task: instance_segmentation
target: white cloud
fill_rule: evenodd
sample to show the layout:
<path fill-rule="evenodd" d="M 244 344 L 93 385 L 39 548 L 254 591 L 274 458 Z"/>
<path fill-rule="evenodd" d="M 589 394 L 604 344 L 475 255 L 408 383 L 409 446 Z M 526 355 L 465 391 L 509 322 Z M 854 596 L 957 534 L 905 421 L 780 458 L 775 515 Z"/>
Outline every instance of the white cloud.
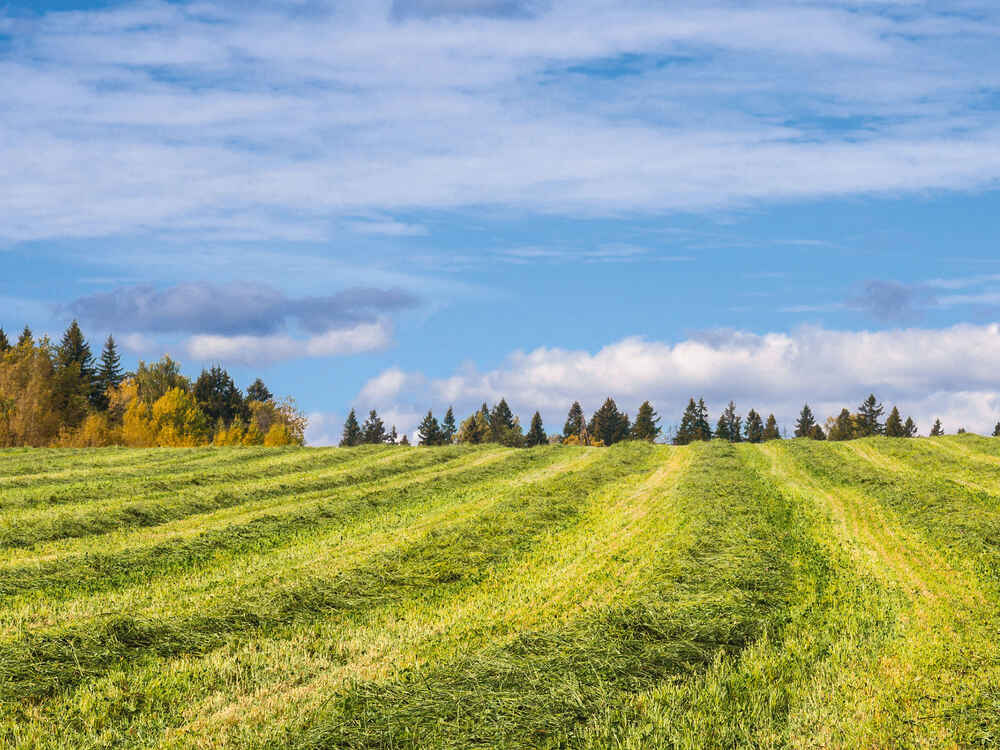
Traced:
<path fill-rule="evenodd" d="M 248 365 L 263 364 L 308 357 L 314 358 L 351 355 L 380 350 L 389 346 L 392 340 L 391 326 L 385 321 L 377 321 L 369 323 L 362 323 L 350 328 L 332 329 L 323 333 L 305 338 L 298 338 L 287 335 L 196 335 L 188 339 L 187 350 L 192 357 L 199 360 L 215 360 Z"/>
<path fill-rule="evenodd" d="M 963 15 L 941 15 L 923 4 L 906 4 L 887 14 L 880 3 L 727 1 L 670 3 L 557 0 L 532 6 L 532 12 L 477 15 L 393 12 L 393 2 L 328 4 L 130 3 L 108 9 L 0 19 L 13 41 L 0 52 L 0 233 L 10 239 L 190 232 L 222 239 L 324 239 L 352 217 L 375 215 L 349 229 L 398 237 L 418 234 L 425 228 L 393 219 L 393 211 L 506 205 L 533 211 L 596 215 L 709 208 L 754 202 L 866 193 L 981 188 L 1000 179 L 1000 115 L 983 100 L 1000 86 L 1000 14 L 990 2 L 966 3 Z M 520 5 L 502 2 L 471 5 L 499 9 Z"/>
<path fill-rule="evenodd" d="M 913 415 L 925 432 L 936 416 L 954 427 L 963 426 L 975 431 L 990 431 L 1000 416 L 1000 324 L 959 325 L 944 329 L 909 328 L 884 331 L 837 331 L 805 326 L 790 333 L 755 334 L 736 331 L 714 332 L 672 344 L 631 337 L 592 352 L 551 348 L 512 353 L 501 367 L 484 373 L 468 367 L 444 379 L 392 369 L 369 381 L 359 393 L 358 404 L 420 413 L 427 408 L 442 410 L 452 403 L 463 414 L 485 401 L 492 403 L 504 396 L 524 419 L 540 408 L 550 432 L 560 428 L 569 404 L 579 399 L 587 410 L 596 409 L 607 395 L 614 397 L 621 407 L 633 413 L 642 400 L 651 399 L 667 423 L 676 421 L 688 398 L 704 396 L 715 414 L 732 398 L 744 412 L 752 407 L 765 413 L 772 412 L 790 427 L 804 402 L 809 402 L 818 416 L 835 415 L 843 406 L 854 408 L 869 392 Z"/>

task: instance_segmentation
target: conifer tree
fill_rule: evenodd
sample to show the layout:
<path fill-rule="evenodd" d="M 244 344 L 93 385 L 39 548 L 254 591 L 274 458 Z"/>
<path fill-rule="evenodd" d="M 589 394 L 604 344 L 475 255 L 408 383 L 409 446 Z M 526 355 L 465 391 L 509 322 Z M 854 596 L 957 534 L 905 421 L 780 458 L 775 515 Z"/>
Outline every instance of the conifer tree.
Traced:
<path fill-rule="evenodd" d="M 884 434 L 888 437 L 905 437 L 903 421 L 897 407 L 894 405 L 884 427 Z"/>
<path fill-rule="evenodd" d="M 25 345 L 33 345 L 33 335 L 29 326 L 25 325 L 19 337 L 17 344 L 18 348 Z"/>
<path fill-rule="evenodd" d="M 737 415 L 734 402 L 730 401 L 728 405 L 721 414 L 717 425 L 716 434 L 716 438 L 732 442 L 739 442 L 742 440 L 741 423 L 741 418 Z"/>
<path fill-rule="evenodd" d="M 250 403 L 254 401 L 264 403 L 273 399 L 273 395 L 261 379 L 258 376 L 254 381 L 247 389 L 246 401 Z"/>
<path fill-rule="evenodd" d="M 703 398 L 699 398 L 697 409 L 696 432 L 696 440 L 709 441 L 712 437 L 712 433 L 709 421 L 709 412 Z"/>
<path fill-rule="evenodd" d="M 674 438 L 675 445 L 685 445 L 697 440 L 696 434 L 698 418 L 698 408 L 693 398 L 691 398 L 682 416 L 681 421 Z"/>
<path fill-rule="evenodd" d="M 398 435 L 396 426 L 393 424 L 386 438 L 386 444 L 394 446 L 398 444 Z"/>
<path fill-rule="evenodd" d="M 747 416 L 745 424 L 745 437 L 747 442 L 754 443 L 759 443 L 763 441 L 764 429 L 763 420 L 755 410 L 751 409 Z"/>
<path fill-rule="evenodd" d="M 537 446 L 545 445 L 549 442 L 544 429 L 540 414 L 537 410 L 532 417 L 528 432 L 525 437 L 525 444 L 528 448 Z"/>
<path fill-rule="evenodd" d="M 74 363 L 79 364 L 81 376 L 89 379 L 93 373 L 93 357 L 89 345 L 86 341 L 75 318 L 64 333 L 56 354 L 56 361 L 57 367 L 64 368 Z"/>
<path fill-rule="evenodd" d="M 400 440 L 399 445 L 402 446 L 410 446 L 410 442 L 407 434 L 404 434 Z"/>
<path fill-rule="evenodd" d="M 940 419 L 936 419 L 929 434 L 930 437 L 936 437 L 943 436 L 944 432 L 941 424 Z"/>
<path fill-rule="evenodd" d="M 419 426 L 418 431 L 419 444 L 423 446 L 435 446 L 441 444 L 441 431 L 439 423 L 430 410 L 429 411 Z"/>
<path fill-rule="evenodd" d="M 659 417 L 648 400 L 643 402 L 638 411 L 635 422 L 632 427 L 631 432 L 632 439 L 654 442 L 661 432 L 661 428 L 658 425 L 659 421 Z"/>
<path fill-rule="evenodd" d="M 451 444 L 456 434 L 457 430 L 453 409 L 450 405 L 441 424 L 442 444 Z"/>
<path fill-rule="evenodd" d="M 208 418 L 210 424 L 222 423 L 228 427 L 237 419 L 245 420 L 250 417 L 244 403 L 242 393 L 226 370 L 220 366 L 214 365 L 208 370 L 203 369 L 194 385 L 193 394 L 199 406 Z"/>
<path fill-rule="evenodd" d="M 383 421 L 378 416 L 376 410 L 372 409 L 369 414 L 362 428 L 362 442 L 366 444 L 382 444 L 386 439 L 386 434 Z"/>
<path fill-rule="evenodd" d="M 772 412 L 768 417 L 765 424 L 761 440 L 766 441 L 782 439 L 776 420 L 775 416 Z"/>
<path fill-rule="evenodd" d="M 813 424 L 808 436 L 810 439 L 822 441 L 827 439 L 827 436 L 824 432 L 822 427 L 818 424 Z"/>
<path fill-rule="evenodd" d="M 813 414 L 808 404 L 805 404 L 796 423 L 796 428 L 794 434 L 795 437 L 809 437 L 813 426 L 816 422 Z"/>
<path fill-rule="evenodd" d="M 345 422 L 340 443 L 340 447 L 352 447 L 360 445 L 363 440 L 363 433 L 357 419 L 355 411 L 352 408 Z"/>
<path fill-rule="evenodd" d="M 996 425 L 992 434 L 993 437 L 1000 437 L 1000 420 Z"/>
<path fill-rule="evenodd" d="M 10 344 L 7 336 L 3 328 L 0 326 L 0 356 L 11 348 Z"/>
<path fill-rule="evenodd" d="M 588 427 L 592 437 L 600 440 L 607 446 L 628 439 L 630 428 L 628 415 L 620 412 L 614 400 L 610 396 L 594 414 Z"/>
<path fill-rule="evenodd" d="M 907 418 L 904 424 L 904 437 L 911 438 L 916 437 L 918 433 L 917 427 L 912 417 L 907 417 Z"/>
<path fill-rule="evenodd" d="M 584 424 L 584 414 L 581 406 L 578 401 L 574 401 L 569 410 L 563 431 L 563 437 L 578 436 L 582 431 Z"/>
<path fill-rule="evenodd" d="M 93 406 L 101 411 L 106 411 L 108 407 L 108 391 L 119 386 L 123 380 L 124 376 L 113 335 L 109 335 L 105 343 L 95 377 Z"/>
<path fill-rule="evenodd" d="M 831 441 L 841 441 L 854 439 L 856 436 L 856 421 L 854 417 L 847 408 L 844 407 L 834 422 L 832 429 L 828 430 L 827 435 L 827 439 Z"/>
<path fill-rule="evenodd" d="M 885 429 L 883 424 L 879 420 L 884 411 L 884 407 L 878 402 L 874 394 L 870 394 L 868 398 L 859 406 L 858 415 L 858 423 L 859 433 L 861 437 L 865 437 L 884 434 Z"/>
<path fill-rule="evenodd" d="M 504 398 L 501 399 L 489 414 L 489 423 L 492 433 L 491 438 L 493 442 L 502 443 L 507 432 L 514 429 L 515 419 L 512 411 Z"/>

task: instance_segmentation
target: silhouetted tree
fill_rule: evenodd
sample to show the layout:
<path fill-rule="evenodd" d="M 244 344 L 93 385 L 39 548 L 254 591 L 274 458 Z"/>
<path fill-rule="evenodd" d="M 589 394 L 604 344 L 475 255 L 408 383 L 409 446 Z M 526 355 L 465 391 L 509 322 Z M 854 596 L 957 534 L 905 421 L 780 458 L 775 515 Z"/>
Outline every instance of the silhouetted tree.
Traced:
<path fill-rule="evenodd" d="M 442 444 L 451 444 L 456 434 L 457 430 L 453 409 L 450 405 L 441 424 Z"/>
<path fill-rule="evenodd" d="M 631 430 L 631 435 L 633 439 L 654 442 L 662 430 L 658 425 L 659 421 L 659 417 L 648 400 L 642 403 L 638 410 L 636 418 Z"/>
<path fill-rule="evenodd" d="M 119 386 L 124 378 L 116 345 L 113 336 L 109 334 L 104 345 L 100 361 L 95 378 L 95 407 L 104 412 L 109 407 L 108 391 Z"/>
<path fill-rule="evenodd" d="M 247 389 L 246 401 L 249 402 L 255 401 L 263 403 L 273 399 L 273 395 L 260 378 L 258 376 L 254 381 Z"/>
<path fill-rule="evenodd" d="M 767 441 L 781 439 L 781 435 L 774 414 L 770 413 L 766 421 L 762 436 L 762 440 L 766 442 Z"/>
<path fill-rule="evenodd" d="M 904 437 L 911 438 L 916 437 L 918 433 L 918 428 L 914 421 L 911 417 L 907 417 L 907 418 L 904 424 Z"/>
<path fill-rule="evenodd" d="M 584 414 L 581 406 L 578 401 L 574 401 L 569 410 L 563 431 L 563 437 L 578 436 L 583 428 L 584 424 Z"/>
<path fill-rule="evenodd" d="M 433 446 L 440 445 L 442 438 L 440 426 L 430 409 L 418 428 L 419 444 L 425 446 Z"/>
<path fill-rule="evenodd" d="M 812 428 L 816 423 L 813 413 L 808 404 L 804 404 L 799 417 L 796 423 L 796 428 L 794 434 L 795 437 L 809 437 Z"/>
<path fill-rule="evenodd" d="M 745 437 L 748 443 L 759 443 L 763 441 L 764 427 L 763 421 L 760 416 L 755 410 L 751 409 L 747 416 L 745 424 Z"/>
<path fill-rule="evenodd" d="M 884 434 L 885 427 L 879 420 L 884 411 L 884 407 L 878 402 L 874 394 L 870 394 L 868 398 L 859 406 L 858 415 L 858 431 L 860 437 L 865 437 Z"/>
<path fill-rule="evenodd" d="M 930 437 L 936 437 L 943 436 L 944 433 L 940 419 L 936 419 L 929 434 Z"/>
<path fill-rule="evenodd" d="M 345 422 L 340 443 L 340 447 L 353 447 L 362 444 L 363 440 L 363 433 L 356 416 L 355 410 L 352 408 Z"/>
<path fill-rule="evenodd" d="M 537 410 L 532 417 L 529 429 L 525 437 L 525 444 L 528 448 L 537 446 L 545 445 L 549 442 L 544 429 L 540 414 Z"/>
<path fill-rule="evenodd" d="M 1000 420 L 996 425 L 992 434 L 993 437 L 1000 437 Z"/>
<path fill-rule="evenodd" d="M 227 426 L 232 424 L 235 419 L 244 419 L 248 417 L 241 391 L 226 370 L 219 366 L 212 366 L 208 371 L 203 369 L 194 385 L 193 394 L 199 406 L 208 419 L 210 424 L 221 422 Z"/>
<path fill-rule="evenodd" d="M 386 438 L 386 433 L 383 422 L 378 416 L 376 410 L 372 409 L 369 414 L 362 428 L 362 442 L 366 444 L 381 444 L 385 442 Z"/>
<path fill-rule="evenodd" d="M 386 438 L 386 443 L 393 446 L 398 444 L 398 435 L 397 430 L 395 425 L 392 426 Z"/>

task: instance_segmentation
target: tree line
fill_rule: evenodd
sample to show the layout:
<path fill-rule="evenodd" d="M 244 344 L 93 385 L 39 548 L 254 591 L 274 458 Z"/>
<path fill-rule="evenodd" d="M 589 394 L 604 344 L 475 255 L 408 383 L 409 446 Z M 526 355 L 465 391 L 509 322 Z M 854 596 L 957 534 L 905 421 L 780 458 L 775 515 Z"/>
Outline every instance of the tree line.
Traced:
<path fill-rule="evenodd" d="M 150 364 L 140 361 L 134 372 L 124 372 L 114 336 L 109 334 L 97 361 L 76 320 L 72 321 L 57 345 L 44 336 L 37 340 L 27 325 L 14 344 L 0 327 L 0 446 L 56 446 L 85 447 L 119 445 L 130 447 L 220 445 L 303 445 L 306 420 L 291 399 L 276 400 L 259 377 L 243 392 L 221 365 L 204 369 L 194 381 L 181 373 L 179 364 L 168 356 Z"/>
<path fill-rule="evenodd" d="M 512 447 L 531 447 L 552 443 L 571 445 L 607 446 L 626 440 L 656 441 L 661 435 L 660 418 L 648 399 L 640 405 L 634 424 L 609 396 L 588 421 L 578 400 L 571 405 L 561 434 L 546 434 L 539 411 L 534 412 L 527 433 L 503 397 L 490 409 L 486 402 L 457 426 L 453 408 L 449 407 L 442 422 L 429 410 L 417 429 L 418 444 L 426 445 L 495 443 Z M 911 416 L 904 420 L 895 405 L 883 422 L 884 407 L 872 393 L 852 412 L 846 408 L 820 426 L 808 404 L 804 405 L 795 424 L 794 437 L 838 441 L 878 435 L 906 438 L 917 437 L 918 429 Z M 744 416 L 738 414 L 733 400 L 723 410 L 713 430 L 705 400 L 691 398 L 671 439 L 675 445 L 712 440 L 757 443 L 784 438 L 774 414 L 764 417 L 753 408 Z M 399 436 L 395 425 L 388 429 L 373 408 L 364 423 L 360 424 L 353 408 L 344 425 L 340 446 L 371 444 L 410 445 L 407 435 Z M 944 435 L 939 418 L 928 433 L 932 437 Z M 1000 437 L 999 421 L 992 435 Z"/>

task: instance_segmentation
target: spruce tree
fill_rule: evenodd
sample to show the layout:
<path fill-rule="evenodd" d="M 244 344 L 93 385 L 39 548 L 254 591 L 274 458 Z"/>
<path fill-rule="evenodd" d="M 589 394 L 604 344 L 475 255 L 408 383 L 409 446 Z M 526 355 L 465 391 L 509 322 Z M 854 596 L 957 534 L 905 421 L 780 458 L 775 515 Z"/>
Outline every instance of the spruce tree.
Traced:
<path fill-rule="evenodd" d="M 18 339 L 17 346 L 19 347 L 27 345 L 28 346 L 33 345 L 33 335 L 29 326 L 25 325 Z"/>
<path fill-rule="evenodd" d="M 492 433 L 491 437 L 493 442 L 503 443 L 506 437 L 507 432 L 514 429 L 514 415 L 505 399 L 502 397 L 489 414 L 489 423 Z"/>
<path fill-rule="evenodd" d="M 709 412 L 703 398 L 699 398 L 697 408 L 696 435 L 695 439 L 703 441 L 709 441 L 712 437 L 712 433 L 709 421 Z"/>
<path fill-rule="evenodd" d="M 352 409 L 349 414 L 345 422 L 340 443 L 340 447 L 352 447 L 360 445 L 363 440 L 363 434 L 354 409 Z"/>
<path fill-rule="evenodd" d="M 441 425 L 442 439 L 443 444 L 452 444 L 457 431 L 456 423 L 453 409 L 450 405 Z"/>
<path fill-rule="evenodd" d="M 904 426 L 901 416 L 897 407 L 894 405 L 884 427 L 884 434 L 888 437 L 905 437 Z"/>
<path fill-rule="evenodd" d="M 698 439 L 697 434 L 698 408 L 693 398 L 691 398 L 684 412 L 679 426 L 674 438 L 674 444 L 679 445 L 686 445 Z"/>
<path fill-rule="evenodd" d="M 441 441 L 441 431 L 439 423 L 430 410 L 429 411 L 419 426 L 418 431 L 419 444 L 423 446 L 431 446 L 440 445 Z"/>
<path fill-rule="evenodd" d="M 544 429 L 540 413 L 536 411 L 531 420 L 529 430 L 525 437 L 525 444 L 528 448 L 537 446 L 545 445 L 549 442 Z"/>
<path fill-rule="evenodd" d="M 366 444 L 381 444 L 385 442 L 386 438 L 386 434 L 383 421 L 378 416 L 376 410 L 372 409 L 369 414 L 367 419 L 362 428 L 362 442 Z"/>
<path fill-rule="evenodd" d="M 393 424 L 386 438 L 386 444 L 394 446 L 398 444 L 399 440 L 396 426 Z"/>
<path fill-rule="evenodd" d="M 814 424 L 810 430 L 808 437 L 811 439 L 816 440 L 822 441 L 828 439 L 822 427 L 818 424 Z"/>
<path fill-rule="evenodd" d="M 916 437 L 918 433 L 918 429 L 914 421 L 911 417 L 907 417 L 907 418 L 904 424 L 904 437 L 911 438 Z"/>
<path fill-rule="evenodd" d="M 734 402 L 730 401 L 728 405 L 721 414 L 717 425 L 716 438 L 732 442 L 740 442 L 742 439 L 741 426 L 741 418 L 737 415 Z"/>
<path fill-rule="evenodd" d="M 578 401 L 574 401 L 569 410 L 563 431 L 563 437 L 578 436 L 582 431 L 584 424 L 584 414 L 581 406 Z"/>
<path fill-rule="evenodd" d="M 874 394 L 870 394 L 868 398 L 859 406 L 858 415 L 858 425 L 860 436 L 865 437 L 884 434 L 885 429 L 883 424 L 879 420 L 884 411 L 884 407 L 878 402 Z"/>
<path fill-rule="evenodd" d="M 662 430 L 658 425 L 659 421 L 659 417 L 648 400 L 643 402 L 638 411 L 635 422 L 632 427 L 631 432 L 632 439 L 654 442 Z"/>
<path fill-rule="evenodd" d="M 772 412 L 768 417 L 766 421 L 762 436 L 762 441 L 768 441 L 781 439 L 781 435 L 776 420 L 775 416 Z"/>
<path fill-rule="evenodd" d="M 594 414 L 588 427 L 592 437 L 601 440 L 607 447 L 628 438 L 630 429 L 628 415 L 620 412 L 614 400 L 610 396 Z"/>
<path fill-rule="evenodd" d="M 63 335 L 61 342 L 56 353 L 56 361 L 57 367 L 65 368 L 76 362 L 80 367 L 81 377 L 91 378 L 93 374 L 93 356 L 89 345 L 86 341 L 76 319 L 74 319 Z"/>
<path fill-rule="evenodd" d="M 0 355 L 11 349 L 11 347 L 8 338 L 3 328 L 0 326 Z"/>
<path fill-rule="evenodd" d="M 247 389 L 246 402 L 257 402 L 264 403 L 273 400 L 273 395 L 261 379 L 258 376 L 254 381 Z"/>
<path fill-rule="evenodd" d="M 827 435 L 827 439 L 831 441 L 842 441 L 854 439 L 856 436 L 856 421 L 854 417 L 847 408 L 843 408 L 834 423 L 833 428 L 828 431 Z"/>
<path fill-rule="evenodd" d="M 747 416 L 745 424 L 745 437 L 747 442 L 754 443 L 759 443 L 763 441 L 764 437 L 764 426 L 762 418 L 755 410 L 751 409 Z"/>
<path fill-rule="evenodd" d="M 216 365 L 207 370 L 203 369 L 194 385 L 193 394 L 199 406 L 208 419 L 210 424 L 222 423 L 228 427 L 237 419 L 247 420 L 249 416 L 244 403 L 242 393 L 226 370 Z"/>
<path fill-rule="evenodd" d="M 95 377 L 94 398 L 93 404 L 100 412 L 108 409 L 108 392 L 112 389 L 117 388 L 123 380 L 124 376 L 113 335 L 109 335 L 105 343 Z"/>
<path fill-rule="evenodd" d="M 930 437 L 936 437 L 943 436 L 944 434 L 940 419 L 936 419 L 929 434 Z"/>
<path fill-rule="evenodd" d="M 808 404 L 805 404 L 796 423 L 796 428 L 794 434 L 795 437 L 809 437 L 813 426 L 816 422 L 813 414 Z"/>
<path fill-rule="evenodd" d="M 1000 437 L 1000 420 L 996 425 L 992 434 L 993 437 Z"/>

